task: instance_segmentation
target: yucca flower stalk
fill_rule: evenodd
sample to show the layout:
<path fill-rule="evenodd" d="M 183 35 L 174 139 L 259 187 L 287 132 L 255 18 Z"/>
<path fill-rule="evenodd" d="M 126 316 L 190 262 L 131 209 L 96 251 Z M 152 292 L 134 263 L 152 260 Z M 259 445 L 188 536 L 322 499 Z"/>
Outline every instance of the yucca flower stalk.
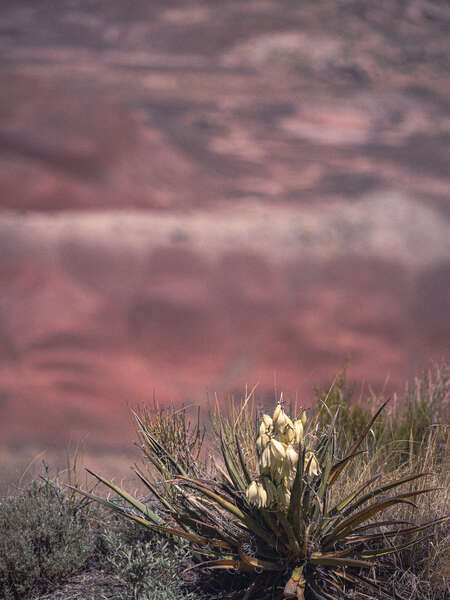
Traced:
<path fill-rule="evenodd" d="M 149 507 L 98 475 L 91 473 L 125 500 L 130 509 L 79 490 L 84 495 L 98 500 L 112 509 L 150 529 L 175 538 L 184 538 L 191 542 L 199 567 L 240 571 L 253 576 L 253 582 L 245 592 L 245 598 L 289 598 L 320 600 L 348 597 L 349 590 L 365 592 L 365 597 L 385 599 L 398 598 L 380 578 L 380 567 L 389 568 L 389 557 L 428 537 L 418 534 L 450 518 L 446 516 L 422 524 L 386 517 L 374 522 L 389 508 L 404 504 L 414 507 L 413 498 L 439 489 L 428 488 L 397 492 L 398 487 L 428 476 L 426 472 L 416 473 L 376 486 L 380 474 L 356 487 L 347 497 L 333 500 L 331 491 L 348 465 L 361 453 L 360 447 L 386 403 L 381 406 L 348 452 L 341 459 L 337 458 L 335 416 L 330 425 L 319 431 L 308 431 L 306 415 L 292 420 L 279 403 L 271 416 L 263 415 L 253 442 L 256 461 L 252 457 L 240 423 L 245 414 L 242 409 L 233 424 L 224 416 L 219 416 L 217 431 L 224 468 L 217 464 L 217 476 L 191 476 L 168 452 L 139 416 L 135 415 L 147 455 L 161 476 L 163 485 L 152 482 L 138 470 L 137 475 L 159 501 L 161 508 L 156 514 Z"/>
<path fill-rule="evenodd" d="M 290 502 L 292 489 L 299 457 L 299 452 L 303 446 L 304 428 L 306 421 L 306 414 L 293 422 L 284 411 L 281 404 L 277 404 L 272 418 L 268 414 L 263 415 L 256 444 L 259 456 L 259 478 L 248 485 L 246 492 L 248 503 L 259 508 L 276 509 L 283 512 L 287 512 Z M 319 473 L 319 465 L 313 452 L 309 450 L 305 453 L 304 467 L 310 475 Z"/>

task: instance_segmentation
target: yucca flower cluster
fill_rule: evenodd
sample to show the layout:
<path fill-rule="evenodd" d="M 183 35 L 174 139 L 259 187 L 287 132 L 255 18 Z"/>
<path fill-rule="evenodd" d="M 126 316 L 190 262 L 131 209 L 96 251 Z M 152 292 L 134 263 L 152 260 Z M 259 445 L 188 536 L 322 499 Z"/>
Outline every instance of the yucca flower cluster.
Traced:
<path fill-rule="evenodd" d="M 307 421 L 307 417 L 304 411 L 299 419 L 292 421 L 283 409 L 282 404 L 278 403 L 271 418 L 267 413 L 263 415 L 256 444 L 258 452 L 260 476 L 257 480 L 251 481 L 246 491 L 247 500 L 252 506 L 276 510 L 287 511 L 289 507 L 292 487 L 294 482 L 300 449 L 305 443 L 304 429 Z M 304 471 L 310 476 L 318 475 L 321 471 L 316 457 L 312 451 L 306 450 L 305 455 Z"/>

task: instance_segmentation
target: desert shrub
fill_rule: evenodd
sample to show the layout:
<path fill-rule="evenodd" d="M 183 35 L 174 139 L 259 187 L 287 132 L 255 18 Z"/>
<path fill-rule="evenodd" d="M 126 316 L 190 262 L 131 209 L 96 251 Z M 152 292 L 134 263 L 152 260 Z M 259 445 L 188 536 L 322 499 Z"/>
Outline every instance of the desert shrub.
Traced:
<path fill-rule="evenodd" d="M 6 600 L 16 600 L 34 592 L 45 592 L 74 573 L 82 569 L 95 549 L 95 535 L 86 522 L 86 516 L 83 510 L 77 510 L 78 505 L 70 502 L 62 490 L 48 482 L 35 481 L 28 488 L 13 496 L 0 499 L 0 597 Z"/>
<path fill-rule="evenodd" d="M 326 598 L 402 598 L 396 582 L 401 578 L 410 598 L 439 598 L 443 588 L 442 582 L 424 589 L 423 580 L 428 569 L 429 583 L 442 567 L 440 553 L 433 555 L 433 548 L 446 549 L 447 497 L 438 487 L 443 482 L 443 467 L 448 457 L 448 443 L 437 460 L 436 446 L 445 439 L 444 424 L 440 430 L 427 429 L 428 447 L 427 455 L 425 432 L 421 432 L 423 453 L 409 454 L 409 462 L 390 460 L 385 442 L 377 445 L 377 440 L 388 434 L 387 417 L 377 424 L 384 404 L 373 414 L 352 413 L 349 406 L 336 407 L 330 391 L 326 418 L 319 413 L 308 421 L 305 412 L 289 417 L 281 403 L 276 406 L 273 416 L 262 415 L 255 429 L 250 413 L 248 397 L 232 415 L 215 414 L 213 420 L 221 461 L 212 472 L 184 465 L 176 447 L 168 451 L 149 412 L 145 419 L 136 417 L 144 453 L 160 477 L 151 481 L 139 470 L 139 477 L 160 504 L 159 509 L 135 498 L 100 476 L 92 473 L 97 479 L 119 495 L 126 504 L 122 505 L 79 491 L 89 498 L 95 498 L 117 514 L 176 541 L 187 540 L 192 546 L 198 569 L 240 574 L 219 579 L 222 594 L 228 585 L 227 598 L 296 598 L 311 600 Z M 429 466 L 442 468 L 436 475 L 424 470 L 428 460 Z M 203 581 L 203 592 L 211 588 L 212 576 Z M 362 416 L 356 425 L 350 421 L 353 414 Z M 430 493 L 435 509 L 430 510 Z M 438 504 L 434 500 L 436 495 L 443 499 Z M 334 396 L 342 404 L 342 396 Z"/>
<path fill-rule="evenodd" d="M 180 571 L 188 565 L 188 551 L 182 544 L 176 544 L 155 534 L 147 535 L 130 527 L 118 532 L 109 530 L 105 531 L 103 537 L 106 548 L 106 562 L 114 576 L 122 585 L 113 597 L 117 600 L 193 600 L 194 596 L 185 590 L 179 575 Z"/>
<path fill-rule="evenodd" d="M 0 500 L 0 598 L 7 600 L 17 600 L 45 593 L 67 582 L 71 576 L 92 568 L 105 570 L 117 580 L 118 584 L 105 589 L 106 596 L 118 600 L 179 600 L 192 598 L 182 587 L 178 574 L 183 565 L 187 566 L 185 548 L 132 523 L 125 522 L 91 504 L 87 503 L 62 485 L 60 477 L 52 479 L 35 481 L 27 488 L 14 495 Z M 76 472 L 71 467 L 68 479 L 74 483 L 78 481 Z"/>

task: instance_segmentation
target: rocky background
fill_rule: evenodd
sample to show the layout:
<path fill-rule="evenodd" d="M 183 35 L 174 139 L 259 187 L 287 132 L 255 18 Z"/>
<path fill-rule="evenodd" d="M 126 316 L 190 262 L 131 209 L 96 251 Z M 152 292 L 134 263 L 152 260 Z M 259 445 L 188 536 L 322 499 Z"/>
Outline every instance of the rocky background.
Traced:
<path fill-rule="evenodd" d="M 41 450 L 59 452 L 70 442 L 82 441 L 88 456 L 116 468 L 133 438 L 126 407 L 152 400 L 206 404 L 206 392 L 220 396 L 257 383 L 260 402 L 272 403 L 275 389 L 309 404 L 313 385 L 329 382 L 348 357 L 350 377 L 361 383 L 357 393 L 403 390 L 404 381 L 449 351 L 450 241 L 449 7 L 446 2 L 427 0 L 185 0 L 181 1 L 135 0 L 1 0 L 0 21 L 0 456 L 12 466 L 3 480 L 17 475 L 24 464 Z"/>

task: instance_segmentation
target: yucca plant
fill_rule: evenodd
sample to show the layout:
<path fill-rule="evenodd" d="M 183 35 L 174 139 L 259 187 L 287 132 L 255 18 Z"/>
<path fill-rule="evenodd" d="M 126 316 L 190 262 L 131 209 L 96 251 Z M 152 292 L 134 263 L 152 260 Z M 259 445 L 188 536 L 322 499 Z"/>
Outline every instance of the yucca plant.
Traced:
<path fill-rule="evenodd" d="M 243 437 L 248 428 L 239 426 L 247 405 L 247 399 L 234 422 L 220 415 L 216 423 L 223 468 L 218 464 L 215 478 L 207 474 L 192 476 L 161 443 L 139 415 L 135 415 L 146 454 L 161 476 L 161 483 L 151 481 L 137 469 L 139 478 L 159 501 L 161 507 L 157 512 L 98 475 L 91 473 L 126 501 L 126 505 L 95 497 L 80 490 L 85 495 L 101 502 L 120 514 L 164 535 L 190 540 L 198 567 L 236 571 L 248 574 L 249 586 L 235 598 L 292 598 L 314 600 L 345 598 L 360 592 L 366 598 L 397 598 L 380 576 L 389 566 L 389 557 L 428 537 L 421 532 L 450 518 L 446 516 L 421 524 L 380 515 L 392 507 L 404 504 L 414 507 L 413 499 L 438 488 L 411 489 L 398 493 L 392 493 L 399 487 L 427 476 L 426 472 L 415 473 L 376 486 L 381 474 L 357 486 L 347 497 L 334 500 L 333 488 L 346 468 L 361 452 L 360 447 L 386 403 L 381 406 L 348 452 L 341 458 L 337 458 L 335 416 L 325 428 L 308 430 L 306 413 L 292 421 L 279 402 L 272 416 L 263 414 L 257 436 L 251 445 Z"/>

